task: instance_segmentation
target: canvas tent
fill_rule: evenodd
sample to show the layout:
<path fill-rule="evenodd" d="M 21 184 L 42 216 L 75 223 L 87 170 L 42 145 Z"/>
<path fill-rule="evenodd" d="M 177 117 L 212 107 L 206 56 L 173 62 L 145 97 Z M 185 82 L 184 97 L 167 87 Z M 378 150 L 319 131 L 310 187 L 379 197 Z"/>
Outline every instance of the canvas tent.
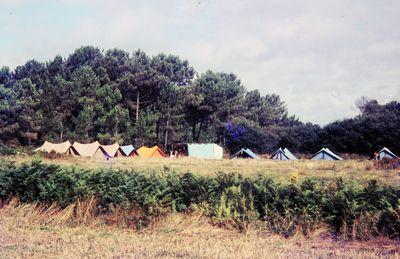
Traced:
<path fill-rule="evenodd" d="M 53 151 L 54 152 L 60 154 L 64 154 L 68 153 L 69 147 L 70 149 L 71 143 L 68 141 L 66 141 L 62 143 L 53 143 L 46 141 L 45 142 L 42 146 L 38 147 L 40 148 L 35 149 L 35 151 L 40 151 L 49 153 Z"/>
<path fill-rule="evenodd" d="M 115 143 L 111 145 L 101 145 L 101 146 L 106 153 L 108 157 L 115 157 L 122 156 L 121 150 L 119 144 L 117 143 Z"/>
<path fill-rule="evenodd" d="M 220 146 L 216 144 L 188 144 L 188 156 L 193 157 L 199 158 L 214 159 L 222 159 L 223 157 L 223 148 Z"/>
<path fill-rule="evenodd" d="M 96 156 L 98 156 L 102 154 L 104 155 L 103 149 L 99 150 L 103 153 L 95 153 L 97 152 L 100 147 L 100 145 L 98 141 L 88 144 L 83 144 L 78 142 L 74 142 L 74 144 L 69 148 L 71 149 L 70 153 L 78 156 L 87 157 L 92 157 L 96 154 Z"/>
<path fill-rule="evenodd" d="M 287 148 L 281 149 L 283 148 L 280 148 L 276 151 L 275 151 L 271 157 L 271 159 L 276 160 L 297 160 L 297 159 Z"/>
<path fill-rule="evenodd" d="M 314 154 L 311 158 L 311 160 L 343 160 L 342 158 L 337 155 L 327 148 L 322 148 L 321 150 Z"/>
<path fill-rule="evenodd" d="M 239 158 L 248 158 L 255 159 L 259 159 L 261 158 L 249 149 L 245 148 L 243 148 L 240 150 L 232 156 L 232 159 Z"/>
<path fill-rule="evenodd" d="M 379 156 L 379 160 L 384 159 L 382 158 L 394 159 L 399 158 L 398 156 L 393 153 L 393 152 L 388 149 L 388 148 L 385 147 L 383 148 L 378 152 Z"/>
<path fill-rule="evenodd" d="M 141 146 L 137 151 L 140 157 L 147 158 L 160 158 L 165 156 L 164 152 L 157 146 L 150 147 Z"/>
<path fill-rule="evenodd" d="M 134 147 L 132 146 L 134 145 L 126 145 L 124 146 L 120 146 L 120 150 L 123 156 L 136 156 L 138 155 Z"/>

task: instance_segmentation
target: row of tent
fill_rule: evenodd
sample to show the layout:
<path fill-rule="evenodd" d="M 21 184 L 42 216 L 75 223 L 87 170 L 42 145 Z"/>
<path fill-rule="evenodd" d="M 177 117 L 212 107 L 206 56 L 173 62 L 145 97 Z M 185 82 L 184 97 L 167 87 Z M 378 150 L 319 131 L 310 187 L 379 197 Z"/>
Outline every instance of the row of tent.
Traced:
<path fill-rule="evenodd" d="M 117 143 L 110 145 L 102 145 L 97 141 L 92 143 L 86 144 L 75 142 L 72 144 L 68 141 L 58 144 L 45 141 L 45 143 L 34 151 L 49 152 L 47 153 L 54 152 L 60 154 L 68 154 L 74 156 L 86 157 L 93 158 L 108 158 L 125 156 L 127 157 L 134 156 L 138 156 L 146 158 L 155 157 L 163 157 L 166 155 L 164 153 L 158 146 L 148 147 L 143 146 L 136 150 L 132 145 L 121 146 Z"/>
<path fill-rule="evenodd" d="M 158 146 L 148 147 L 143 146 L 136 150 L 132 145 L 121 146 L 117 143 L 110 145 L 101 145 L 98 141 L 88 144 L 83 144 L 75 141 L 73 145 L 68 141 L 57 144 L 45 141 L 43 145 L 35 150 L 36 151 L 49 152 L 47 153 L 53 152 L 61 154 L 68 154 L 73 156 L 77 156 L 93 158 L 108 158 L 124 156 L 128 157 L 133 156 L 139 156 L 145 158 L 156 158 L 165 157 L 165 154 Z M 183 156 L 187 156 L 199 158 L 214 159 L 223 159 L 223 148 L 216 144 L 199 144 L 177 144 L 173 146 L 171 153 L 175 152 Z M 327 148 L 323 148 L 309 158 L 312 160 L 343 160 L 342 158 Z M 286 148 L 280 148 L 272 154 L 271 159 L 276 160 L 297 160 L 299 159 Z M 233 159 L 238 158 L 243 158 L 260 159 L 260 157 L 248 148 L 243 148 L 232 156 Z M 376 153 L 373 159 L 377 159 L 390 158 L 388 159 L 398 158 L 398 157 L 386 147 Z"/>
<path fill-rule="evenodd" d="M 310 157 L 311 160 L 328 160 L 332 161 L 339 160 L 343 160 L 342 158 L 333 152 L 328 148 L 323 148 Z M 277 160 L 298 160 L 298 158 L 291 153 L 287 148 L 280 148 L 272 154 L 270 159 Z M 396 159 L 400 158 L 387 148 L 385 147 L 379 151 L 373 158 L 375 160 L 380 160 L 384 158 L 391 159 Z M 232 158 L 246 158 L 259 159 L 261 158 L 249 149 L 242 148 L 242 149 L 233 155 Z"/>
<path fill-rule="evenodd" d="M 35 151 L 48 152 L 46 153 L 54 152 L 60 154 L 67 154 L 75 156 L 94 158 L 106 158 L 126 156 L 126 157 L 133 156 L 137 156 L 145 158 L 156 158 L 165 157 L 165 154 L 158 146 L 148 147 L 143 146 L 136 150 L 132 145 L 121 146 L 117 143 L 110 145 L 101 145 L 98 141 L 88 144 L 83 144 L 75 141 L 73 145 L 68 141 L 56 144 L 46 141 L 43 145 L 36 149 Z M 198 158 L 217 159 L 223 159 L 223 148 L 216 144 L 185 144 L 185 152 L 179 150 L 180 155 L 189 156 Z"/>

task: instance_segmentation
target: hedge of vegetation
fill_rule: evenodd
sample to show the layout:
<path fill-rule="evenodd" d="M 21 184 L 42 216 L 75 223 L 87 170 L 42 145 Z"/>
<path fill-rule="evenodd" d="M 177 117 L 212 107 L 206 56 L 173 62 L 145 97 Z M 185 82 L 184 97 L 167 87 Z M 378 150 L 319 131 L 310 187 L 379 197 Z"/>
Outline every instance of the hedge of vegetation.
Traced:
<path fill-rule="evenodd" d="M 262 175 L 246 177 L 236 174 L 219 173 L 214 177 L 201 176 L 190 173 L 180 174 L 172 173 L 147 173 L 114 169 L 94 170 L 86 170 L 75 168 L 66 168 L 56 165 L 47 165 L 37 161 L 28 164 L 16 165 L 12 163 L 3 163 L 0 167 L 0 200 L 4 203 L 17 196 L 22 202 L 38 202 L 42 204 L 49 204 L 57 203 L 61 206 L 67 206 L 79 199 L 94 197 L 98 200 L 98 213 L 108 213 L 117 207 L 125 210 L 140 209 L 145 219 L 150 219 L 168 212 L 186 212 L 194 210 L 201 210 L 215 222 L 221 224 L 231 224 L 241 229 L 251 224 L 258 225 L 262 228 L 289 236 L 299 231 L 307 233 L 321 226 L 328 226 L 334 235 L 355 238 L 366 238 L 378 235 L 385 235 L 395 238 L 400 237 L 400 186 L 384 186 L 373 180 L 364 185 L 343 182 L 340 178 L 333 182 L 317 182 L 307 179 L 300 183 L 293 179 L 291 184 L 280 184 Z"/>

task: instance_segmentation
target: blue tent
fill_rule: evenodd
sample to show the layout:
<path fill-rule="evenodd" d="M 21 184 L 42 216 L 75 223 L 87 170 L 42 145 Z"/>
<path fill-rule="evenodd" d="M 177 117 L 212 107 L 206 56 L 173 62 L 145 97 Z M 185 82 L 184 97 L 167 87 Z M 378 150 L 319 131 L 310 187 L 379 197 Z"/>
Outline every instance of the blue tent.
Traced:
<path fill-rule="evenodd" d="M 283 148 L 279 148 L 271 157 L 271 159 L 276 160 L 298 160 L 287 148 L 281 149 Z"/>
<path fill-rule="evenodd" d="M 232 156 L 232 159 L 239 158 L 246 158 L 259 159 L 261 158 L 249 149 L 248 149 L 243 148 L 240 150 Z"/>
<path fill-rule="evenodd" d="M 223 148 L 216 144 L 188 144 L 188 156 L 193 157 L 199 158 L 214 159 L 222 159 L 223 157 Z"/>
<path fill-rule="evenodd" d="M 342 158 L 337 155 L 327 148 L 322 148 L 321 150 L 314 154 L 311 158 L 311 160 L 343 160 Z"/>
<path fill-rule="evenodd" d="M 378 154 L 379 154 L 379 158 L 380 160 L 384 158 L 393 159 L 399 158 L 398 156 L 393 153 L 393 152 L 388 149 L 388 148 L 385 147 L 381 149 Z"/>
<path fill-rule="evenodd" d="M 136 153 L 134 146 L 133 148 L 133 145 L 127 145 L 125 146 L 120 146 L 121 151 L 124 156 L 135 156 L 137 155 L 137 151 Z"/>

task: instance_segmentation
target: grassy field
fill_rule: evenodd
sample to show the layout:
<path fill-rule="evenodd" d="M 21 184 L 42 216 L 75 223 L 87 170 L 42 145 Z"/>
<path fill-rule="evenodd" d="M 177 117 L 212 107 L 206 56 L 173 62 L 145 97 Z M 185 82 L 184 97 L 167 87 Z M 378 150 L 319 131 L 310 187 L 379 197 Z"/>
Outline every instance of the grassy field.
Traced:
<path fill-rule="evenodd" d="M 212 176 L 217 172 L 221 171 L 226 172 L 235 172 L 247 176 L 257 174 L 263 174 L 282 182 L 288 182 L 292 174 L 298 175 L 300 180 L 309 177 L 318 180 L 328 180 L 340 177 L 346 180 L 356 180 L 362 182 L 369 180 L 374 179 L 386 184 L 400 185 L 400 170 L 376 170 L 373 165 L 373 161 L 363 160 L 325 161 L 297 160 L 299 161 L 276 161 L 264 159 L 259 160 L 241 159 L 206 160 L 190 158 L 184 158 L 174 159 L 168 158 L 154 159 L 132 158 L 115 158 L 109 161 L 84 158 L 70 157 L 65 157 L 57 159 L 50 159 L 42 157 L 38 156 L 13 156 L 0 158 L 1 159 L 14 161 L 18 163 L 29 162 L 35 159 L 41 159 L 44 163 L 55 164 L 59 164 L 65 166 L 73 166 L 90 169 L 109 168 L 135 169 L 141 171 L 148 171 L 167 172 L 171 171 L 184 172 L 192 172 L 198 174 Z"/>
<path fill-rule="evenodd" d="M 400 258 L 400 242 L 384 238 L 374 239 L 368 241 L 346 242 L 338 240 L 332 240 L 329 234 L 322 228 L 307 238 L 299 235 L 287 239 L 280 236 L 249 229 L 246 233 L 240 233 L 234 230 L 222 229 L 212 225 L 208 220 L 200 215 L 171 214 L 154 221 L 150 227 L 144 231 L 138 232 L 131 229 L 123 229 L 103 224 L 102 219 L 90 218 L 82 221 L 78 224 L 65 221 L 68 216 L 68 210 L 58 211 L 54 209 L 43 210 L 32 205 L 22 205 L 10 204 L 0 209 L 0 258 L 138 258 L 175 258 L 179 257 L 192 258 L 301 258 L 309 257 L 322 258 L 334 257 L 349 258 Z"/>
<path fill-rule="evenodd" d="M 263 221 L 253 221 L 241 231 L 229 224 L 222 225 L 206 216 L 199 210 L 178 213 L 170 212 L 150 219 L 150 223 L 140 230 L 134 225 L 122 225 L 133 217 L 132 212 L 115 209 L 112 213 L 96 214 L 87 208 L 97 208 L 97 205 L 78 201 L 63 209 L 56 206 L 42 205 L 31 203 L 20 204 L 14 200 L 0 208 L 0 258 L 81 258 L 125 258 L 129 257 L 172 258 L 182 257 L 189 258 L 299 258 L 312 257 L 325 258 L 329 257 L 374 258 L 380 257 L 393 258 L 400 258 L 400 242 L 382 236 L 365 241 L 344 241 L 349 239 L 338 236 L 334 237 L 325 223 L 321 222 L 314 231 L 304 236 L 298 231 L 290 239 L 271 232 L 259 226 Z M 122 158 L 105 161 L 67 157 L 52 159 L 36 156 L 11 156 L 0 158 L 0 162 L 13 161 L 18 164 L 39 159 L 46 164 L 56 164 L 66 167 L 72 166 L 87 169 L 116 168 L 167 173 L 172 171 L 183 172 L 189 171 L 201 175 L 213 176 L 218 171 L 239 173 L 248 177 L 259 173 L 285 183 L 294 175 L 298 175 L 300 181 L 308 177 L 323 181 L 341 177 L 348 181 L 355 180 L 359 182 L 375 179 L 385 184 L 400 185 L 400 170 L 376 170 L 372 161 L 350 160 L 336 162 L 303 160 L 297 161 L 248 160 L 244 159 L 230 160 L 204 160 L 188 158 L 172 159 L 167 158 L 161 159 Z"/>

